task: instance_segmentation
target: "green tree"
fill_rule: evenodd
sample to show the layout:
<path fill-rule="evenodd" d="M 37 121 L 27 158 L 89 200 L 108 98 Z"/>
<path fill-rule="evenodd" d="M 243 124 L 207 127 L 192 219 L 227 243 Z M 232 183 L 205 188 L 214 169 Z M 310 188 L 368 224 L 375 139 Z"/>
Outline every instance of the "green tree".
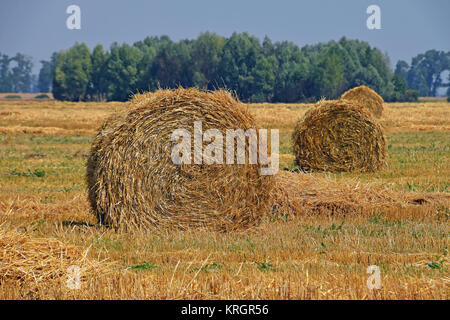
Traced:
<path fill-rule="evenodd" d="M 38 80 L 38 88 L 39 92 L 45 92 L 43 93 L 49 92 L 51 91 L 51 87 L 53 78 L 53 69 L 54 67 L 51 61 L 48 61 L 42 60 L 40 61 L 42 65 L 39 73 Z"/>
<path fill-rule="evenodd" d="M 252 89 L 251 102 L 271 102 L 274 95 L 275 75 L 277 67 L 277 62 L 274 56 L 265 57 L 262 55 L 260 55 L 252 72 L 253 84 Z"/>
<path fill-rule="evenodd" d="M 135 91 L 154 90 L 159 87 L 170 88 L 180 86 L 212 89 L 222 87 L 236 91 L 241 99 L 247 101 L 261 101 L 284 102 L 313 101 L 323 96 L 332 100 L 353 86 L 366 85 L 377 91 L 387 100 L 415 99 L 416 91 L 411 91 L 402 79 L 406 77 L 409 86 L 433 93 L 439 88 L 450 84 L 441 79 L 443 70 L 449 69 L 449 54 L 436 53 L 432 50 L 414 59 L 410 67 L 403 60 L 397 63 L 395 75 L 391 70 L 388 56 L 376 48 L 371 47 L 367 42 L 342 38 L 338 42 L 333 41 L 300 48 L 292 42 L 273 42 L 266 36 L 261 43 L 257 38 L 246 33 L 233 33 L 228 39 L 205 31 L 197 39 L 172 42 L 168 36 L 148 37 L 131 45 L 114 43 L 107 52 L 99 44 L 90 55 L 87 46 L 77 44 L 73 47 L 56 55 L 53 69 L 43 62 L 41 83 L 43 87 L 48 78 L 48 70 L 52 69 L 54 98 L 70 100 L 127 100 Z M 11 87 L 14 83 L 9 57 L 0 54 L 0 89 Z"/>
<path fill-rule="evenodd" d="M 193 85 L 200 88 L 205 87 L 209 89 L 213 89 L 218 86 L 218 71 L 223 47 L 225 42 L 225 38 L 213 33 L 206 32 L 201 34 L 192 44 L 191 58 L 194 69 L 193 79 L 192 81 Z"/>
<path fill-rule="evenodd" d="M 239 34 L 234 32 L 232 35 L 224 44 L 219 69 L 221 79 L 226 87 L 237 92 L 240 98 L 248 101 L 253 93 L 251 90 L 254 79 L 252 73 L 253 68 L 255 68 L 258 59 L 261 53 L 261 46 L 258 39 L 253 36 L 251 36 L 246 32 Z"/>
<path fill-rule="evenodd" d="M 392 81 L 394 86 L 394 91 L 400 93 L 401 95 L 405 94 L 405 93 L 408 88 L 406 80 L 401 76 L 398 74 L 394 74 L 393 77 Z"/>
<path fill-rule="evenodd" d="M 159 86 L 163 88 L 173 88 L 180 85 L 184 87 L 192 86 L 192 83 L 194 68 L 191 63 L 191 51 L 192 41 L 183 40 L 177 43 L 169 42 L 162 46 L 157 55 L 152 69 Z"/>
<path fill-rule="evenodd" d="M 134 44 L 134 47 L 138 48 L 142 53 L 142 58 L 138 64 L 138 80 L 137 89 L 140 91 L 145 91 L 154 90 L 158 88 L 158 82 L 156 76 L 154 72 L 154 66 L 156 61 L 156 57 L 163 46 L 166 46 L 167 44 L 172 42 L 168 36 L 162 36 L 160 37 L 146 37 L 143 41 L 139 41 Z"/>
<path fill-rule="evenodd" d="M 421 96 L 436 96 L 437 89 L 443 85 L 441 76 L 443 72 L 450 69 L 450 52 L 446 53 L 442 51 L 433 50 L 429 50 L 423 54 L 420 54 L 413 58 L 408 74 L 408 84 L 410 88 L 418 90 Z"/>
<path fill-rule="evenodd" d="M 90 80 L 88 86 L 88 93 L 90 100 L 101 101 L 106 100 L 108 91 L 107 67 L 108 58 L 108 54 L 104 50 L 103 46 L 99 44 L 94 49 L 91 56 L 91 75 Z"/>
<path fill-rule="evenodd" d="M 91 58 L 89 49 L 85 43 L 80 44 L 76 43 L 75 45 L 66 51 L 62 51 L 57 54 L 55 69 L 53 77 L 53 82 L 52 91 L 55 98 L 59 100 L 79 101 L 87 99 L 86 95 L 91 75 Z"/>
<path fill-rule="evenodd" d="M 33 64 L 30 57 L 28 57 L 18 52 L 11 60 L 15 65 L 11 69 L 10 76 L 10 80 L 12 84 L 12 92 L 30 92 L 32 83 L 32 70 Z"/>
<path fill-rule="evenodd" d="M 310 94 L 306 91 L 308 87 L 307 83 L 309 78 L 309 68 L 310 64 L 308 60 L 294 43 L 285 41 L 286 42 L 276 43 L 274 51 L 278 66 L 276 72 L 276 77 L 274 87 L 274 101 L 279 102 L 297 102 L 305 99 Z"/>
<path fill-rule="evenodd" d="M 344 67 L 342 59 L 336 51 L 336 47 L 331 47 L 321 55 L 318 65 L 313 69 L 313 86 L 316 99 L 321 97 L 325 97 L 328 99 L 334 99 L 338 97 L 344 89 Z"/>
<path fill-rule="evenodd" d="M 396 65 L 395 72 L 395 73 L 404 79 L 407 80 L 408 76 L 409 67 L 408 63 L 402 60 L 399 60 Z"/>
<path fill-rule="evenodd" d="M 12 88 L 13 88 L 11 76 L 10 65 L 10 60 L 9 56 L 0 52 L 0 92 L 12 92 Z"/>
<path fill-rule="evenodd" d="M 143 56 L 142 52 L 136 47 L 125 44 L 120 46 L 115 42 L 110 49 L 110 53 L 107 65 L 107 78 L 109 85 L 109 93 L 108 100 L 125 101 L 138 90 L 139 82 L 139 73 L 138 66 Z"/>

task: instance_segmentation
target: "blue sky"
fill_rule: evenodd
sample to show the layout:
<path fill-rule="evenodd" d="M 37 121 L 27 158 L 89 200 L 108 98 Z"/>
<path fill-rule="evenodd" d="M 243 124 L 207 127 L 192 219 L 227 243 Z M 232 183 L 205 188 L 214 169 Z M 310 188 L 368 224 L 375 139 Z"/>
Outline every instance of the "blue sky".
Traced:
<path fill-rule="evenodd" d="M 344 37 L 363 40 L 388 53 L 394 65 L 398 59 L 406 60 L 409 64 L 411 57 L 430 49 L 450 51 L 450 0 L 444 0 L 369 0 L 308 0 L 278 0 L 274 1 L 258 0 L 229 0 L 225 1 L 205 0 L 166 1 L 144 0 L 113 1 L 107 0 L 2 0 L 0 4 L 0 51 L 9 55 L 21 52 L 33 57 L 36 73 L 40 67 L 39 60 L 48 59 L 52 52 L 70 47 L 75 41 L 86 42 L 91 48 L 99 43 L 108 48 L 113 41 L 131 43 L 153 35 L 168 35 L 174 40 L 197 37 L 202 31 L 211 31 L 227 37 L 234 31 L 241 32 L 246 31 L 262 39 L 266 34 L 274 41 L 290 40 L 301 46 L 334 40 Z M 366 8 L 373 3 L 381 8 L 381 30 L 369 30 L 366 26 Z M 66 9 L 71 3 L 81 7 L 81 30 L 69 30 L 66 26 L 67 13 Z"/>

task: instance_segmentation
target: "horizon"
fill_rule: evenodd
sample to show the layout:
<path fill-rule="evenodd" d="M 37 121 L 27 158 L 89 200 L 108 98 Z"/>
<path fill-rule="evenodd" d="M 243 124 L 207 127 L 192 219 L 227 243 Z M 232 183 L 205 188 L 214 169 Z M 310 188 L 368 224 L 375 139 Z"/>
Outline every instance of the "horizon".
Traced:
<path fill-rule="evenodd" d="M 124 3 L 101 0 L 94 3 L 85 0 L 71 1 L 42 0 L 30 3 L 23 0 L 6 0 L 2 4 L 0 15 L 0 30 L 14 30 L 14 32 L 0 32 L 0 52 L 11 56 L 19 52 L 31 57 L 33 61 L 33 73 L 37 75 L 41 66 L 40 60 L 49 60 L 52 53 L 69 48 L 76 42 L 85 42 L 91 50 L 96 44 L 102 44 L 107 50 L 113 42 L 132 44 L 149 36 L 158 36 L 167 35 L 174 41 L 197 38 L 199 34 L 209 31 L 228 38 L 234 32 L 246 32 L 257 37 L 261 42 L 266 35 L 274 42 L 290 41 L 301 47 L 343 38 L 365 41 L 389 55 L 392 69 L 399 59 L 410 63 L 412 57 L 432 49 L 450 51 L 450 43 L 446 34 L 450 27 L 450 20 L 444 17 L 450 10 L 450 2 L 443 0 L 436 0 L 431 5 L 423 1 L 411 3 L 406 0 L 399 0 L 394 3 L 383 1 L 352 0 L 340 3 L 330 0 L 323 0 L 318 2 L 298 1 L 284 1 L 273 3 L 268 1 L 250 2 L 241 2 L 234 0 L 224 3 L 211 4 L 204 0 L 197 0 L 188 2 L 133 1 L 134 7 Z M 366 25 L 366 21 L 369 16 L 366 12 L 367 7 L 373 4 L 379 5 L 381 12 L 381 30 L 369 30 Z M 66 26 L 66 21 L 70 14 L 66 13 L 67 6 L 77 4 L 81 10 L 81 30 L 69 30 Z"/>

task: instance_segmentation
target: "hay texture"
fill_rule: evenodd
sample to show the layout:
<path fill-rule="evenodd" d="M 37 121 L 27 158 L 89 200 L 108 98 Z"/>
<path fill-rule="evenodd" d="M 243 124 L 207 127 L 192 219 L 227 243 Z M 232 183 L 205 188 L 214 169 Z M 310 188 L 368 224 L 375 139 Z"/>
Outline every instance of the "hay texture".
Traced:
<path fill-rule="evenodd" d="M 51 289 L 57 288 L 61 288 L 66 291 L 71 291 L 67 285 L 69 277 L 73 276 L 73 267 L 78 267 L 80 274 L 80 282 L 84 283 L 87 277 L 89 277 L 108 274 L 111 263 L 105 263 L 105 261 L 95 261 L 87 257 L 87 251 L 75 246 L 65 244 L 57 239 L 49 238 L 38 238 L 22 234 L 16 231 L 0 229 L 0 287 L 16 288 L 28 299 L 45 298 Z"/>
<path fill-rule="evenodd" d="M 375 91 L 370 88 L 366 86 L 359 86 L 345 92 L 340 98 L 346 100 L 351 101 L 365 108 L 371 112 L 376 118 L 380 118 L 383 112 L 383 105 L 384 101 L 382 97 L 378 95 Z"/>
<path fill-rule="evenodd" d="M 346 100 L 321 101 L 312 109 L 307 112 L 304 117 L 297 122 L 293 134 L 293 150 L 297 164 L 303 171 L 324 171 L 335 172 L 348 171 L 371 172 L 378 170 L 385 165 L 386 149 L 386 141 L 381 127 L 371 115 L 365 111 L 358 105 Z"/>
<path fill-rule="evenodd" d="M 272 214 L 279 217 L 312 216 L 322 215 L 327 216 L 356 216 L 371 217 L 376 214 L 383 212 L 388 216 L 400 219 L 401 218 L 423 219 L 430 217 L 443 216 L 450 205 L 450 194 L 446 193 L 393 192 L 384 188 L 362 183 L 360 181 L 347 179 L 339 182 L 328 177 L 322 177 L 309 174 L 284 171 L 280 171 L 275 176 L 275 185 L 271 193 L 271 200 Z"/>
<path fill-rule="evenodd" d="M 224 151 L 224 164 L 195 164 L 192 153 L 192 164 L 174 164 L 171 158 L 172 147 L 176 142 L 171 142 L 171 135 L 175 129 L 186 129 L 194 137 L 193 121 L 202 121 L 202 130 L 217 129 L 221 132 L 225 143 L 226 129 L 256 129 L 255 121 L 243 105 L 228 92 L 224 91 L 205 92 L 194 89 L 179 89 L 173 90 L 159 90 L 155 92 L 135 95 L 126 110 L 114 115 L 106 121 L 93 142 L 87 168 L 87 179 L 90 203 L 100 223 L 116 227 L 150 228 L 154 227 L 203 228 L 218 230 L 236 230 L 252 226 L 259 220 L 267 206 L 265 200 L 272 184 L 271 176 L 260 176 L 260 164 L 226 164 Z"/>

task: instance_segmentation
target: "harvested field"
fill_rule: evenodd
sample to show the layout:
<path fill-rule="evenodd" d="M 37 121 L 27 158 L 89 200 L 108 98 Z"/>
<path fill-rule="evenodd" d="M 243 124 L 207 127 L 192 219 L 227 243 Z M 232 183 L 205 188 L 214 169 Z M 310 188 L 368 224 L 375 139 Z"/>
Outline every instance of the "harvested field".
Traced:
<path fill-rule="evenodd" d="M 265 299 L 450 299 L 450 281 L 448 269 L 450 146 L 450 103 L 439 101 L 411 103 L 386 103 L 379 121 L 386 133 L 387 149 L 387 166 L 378 172 L 366 173 L 345 172 L 300 174 L 294 162 L 291 137 L 295 122 L 313 105 L 305 104 L 251 104 L 246 107 L 256 120 L 257 127 L 280 129 L 280 171 L 276 177 L 271 199 L 272 215 L 266 215 L 259 224 L 245 231 L 224 233 L 202 230 L 119 231 L 97 226 L 89 204 L 85 180 L 86 164 L 91 144 L 101 122 L 114 112 L 125 107 L 122 103 L 65 103 L 53 101 L 0 101 L 0 299 Z M 366 287 L 369 265 L 378 265 L 381 273 L 381 290 L 371 290 Z M 81 285 L 78 290 L 67 287 L 67 267 L 72 265 L 81 267 Z"/>

